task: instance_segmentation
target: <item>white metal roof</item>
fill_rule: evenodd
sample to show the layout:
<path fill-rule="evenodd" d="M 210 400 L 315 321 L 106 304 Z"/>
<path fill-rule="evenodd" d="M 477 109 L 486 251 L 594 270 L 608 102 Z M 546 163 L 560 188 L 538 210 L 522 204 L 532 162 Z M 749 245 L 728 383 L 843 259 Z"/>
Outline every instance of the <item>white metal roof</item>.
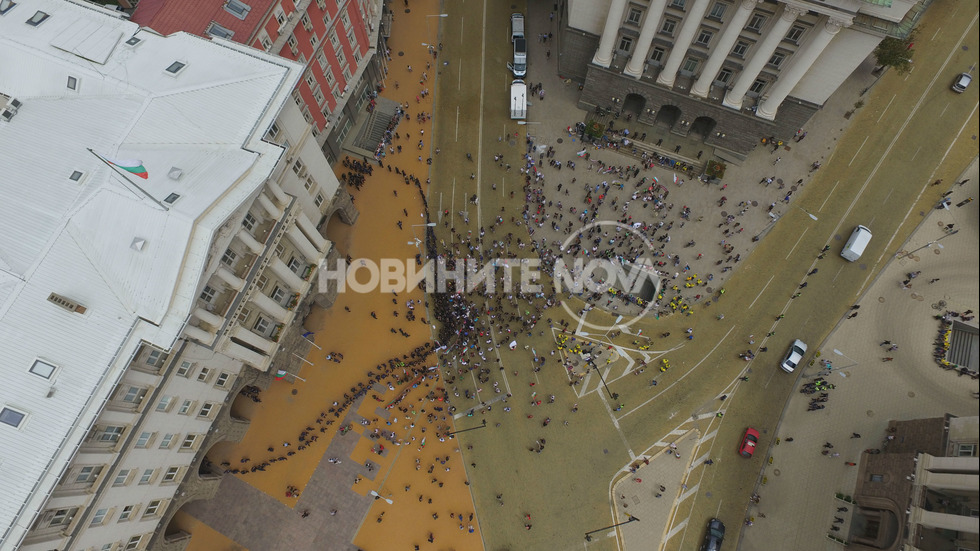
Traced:
<path fill-rule="evenodd" d="M 164 38 L 99 8 L 67 0 L 17 0 L 17 5 L 0 17 L 0 94 L 19 99 L 21 105 L 9 122 L 0 121 L 0 373 L 0 404 L 29 414 L 18 429 L 0 423 L 0 549 L 14 548 L 23 537 L 141 340 L 166 348 L 173 344 L 189 315 L 214 233 L 263 183 L 274 168 L 282 148 L 260 140 L 299 77 L 302 66 L 229 42 L 213 42 L 181 32 Z M 146 180 L 99 159 L 139 160 L 148 174 Z M 86 313 L 72 313 L 48 301 L 52 292 L 84 305 Z M 28 372 L 37 358 L 58 367 L 50 380 Z M 39 10 L 50 16 L 37 26 L 25 23 Z M 184 65 L 175 75 L 166 71 L 177 60 Z M 134 46 L 124 43 L 134 36 L 142 40 Z"/>

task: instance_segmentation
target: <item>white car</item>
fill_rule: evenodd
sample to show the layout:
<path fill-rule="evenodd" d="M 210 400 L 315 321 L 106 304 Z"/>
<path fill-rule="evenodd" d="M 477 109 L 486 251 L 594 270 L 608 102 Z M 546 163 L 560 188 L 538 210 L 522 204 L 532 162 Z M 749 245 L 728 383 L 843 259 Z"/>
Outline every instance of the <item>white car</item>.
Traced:
<path fill-rule="evenodd" d="M 801 361 L 807 350 L 807 345 L 801 340 L 798 339 L 793 342 L 780 366 L 786 372 L 791 373 L 795 370 L 799 362 Z"/>

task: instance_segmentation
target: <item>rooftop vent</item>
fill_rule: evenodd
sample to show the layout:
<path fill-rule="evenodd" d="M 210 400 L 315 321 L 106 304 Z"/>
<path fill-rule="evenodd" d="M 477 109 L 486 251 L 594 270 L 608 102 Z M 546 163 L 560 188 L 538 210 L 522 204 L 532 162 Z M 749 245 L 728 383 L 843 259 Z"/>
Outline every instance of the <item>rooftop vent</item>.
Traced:
<path fill-rule="evenodd" d="M 169 204 L 167 205 L 172 205 L 181 197 L 179 194 L 175 193 L 171 193 L 164 199 L 164 203 Z"/>
<path fill-rule="evenodd" d="M 3 108 L 5 109 L 0 110 L 0 119 L 8 123 L 13 118 L 16 113 L 16 110 L 12 110 L 8 108 Z"/>
<path fill-rule="evenodd" d="M 39 25 L 45 21 L 51 15 L 42 11 L 38 10 L 31 18 L 26 21 L 27 24 L 35 27 Z"/>
<path fill-rule="evenodd" d="M 57 305 L 70 312 L 82 314 L 86 313 L 86 308 L 78 303 L 55 293 L 51 293 L 47 300 Z"/>
<path fill-rule="evenodd" d="M 85 173 L 81 171 L 74 170 L 69 177 L 70 180 L 76 183 L 80 183 L 84 179 Z"/>
<path fill-rule="evenodd" d="M 129 47 L 134 48 L 143 42 L 143 39 L 135 36 L 132 37 L 125 41 L 124 44 Z"/>
<path fill-rule="evenodd" d="M 12 0 L 0 0 L 0 15 L 4 15 L 10 10 L 18 4 Z"/>
<path fill-rule="evenodd" d="M 172 76 L 176 76 L 178 74 L 186 67 L 186 63 L 179 61 L 173 61 L 165 70 L 166 73 Z"/>
<path fill-rule="evenodd" d="M 141 252 L 146 245 L 147 241 L 143 238 L 135 237 L 131 244 L 131 248 L 136 251 Z"/>
<path fill-rule="evenodd" d="M 181 178 L 183 173 L 181 168 L 176 167 L 172 167 L 168 173 L 168 177 L 173 180 L 177 181 Z"/>

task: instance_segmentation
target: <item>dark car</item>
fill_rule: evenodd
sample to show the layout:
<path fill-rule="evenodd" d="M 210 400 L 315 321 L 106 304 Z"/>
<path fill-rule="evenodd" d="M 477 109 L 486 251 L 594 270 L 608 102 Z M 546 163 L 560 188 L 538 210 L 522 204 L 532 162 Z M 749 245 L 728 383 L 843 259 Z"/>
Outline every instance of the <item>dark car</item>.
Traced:
<path fill-rule="evenodd" d="M 719 551 L 723 542 L 725 534 L 725 526 L 718 518 L 713 518 L 708 521 L 704 541 L 701 547 L 701 551 Z"/>
<path fill-rule="evenodd" d="M 755 428 L 748 427 L 745 432 L 739 448 L 740 455 L 747 458 L 751 458 L 759 440 L 759 433 Z"/>

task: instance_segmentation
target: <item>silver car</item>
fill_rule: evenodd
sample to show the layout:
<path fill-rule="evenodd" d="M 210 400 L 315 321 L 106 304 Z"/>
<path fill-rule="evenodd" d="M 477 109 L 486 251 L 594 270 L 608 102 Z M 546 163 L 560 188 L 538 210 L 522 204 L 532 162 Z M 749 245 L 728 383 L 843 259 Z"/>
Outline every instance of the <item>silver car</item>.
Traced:
<path fill-rule="evenodd" d="M 780 366 L 785 371 L 788 373 L 792 373 L 804 356 L 807 350 L 807 345 L 801 340 L 798 339 L 793 342 Z"/>
<path fill-rule="evenodd" d="M 950 88 L 957 93 L 963 93 L 968 87 L 972 80 L 972 76 L 967 73 L 960 73 L 954 81 Z"/>

